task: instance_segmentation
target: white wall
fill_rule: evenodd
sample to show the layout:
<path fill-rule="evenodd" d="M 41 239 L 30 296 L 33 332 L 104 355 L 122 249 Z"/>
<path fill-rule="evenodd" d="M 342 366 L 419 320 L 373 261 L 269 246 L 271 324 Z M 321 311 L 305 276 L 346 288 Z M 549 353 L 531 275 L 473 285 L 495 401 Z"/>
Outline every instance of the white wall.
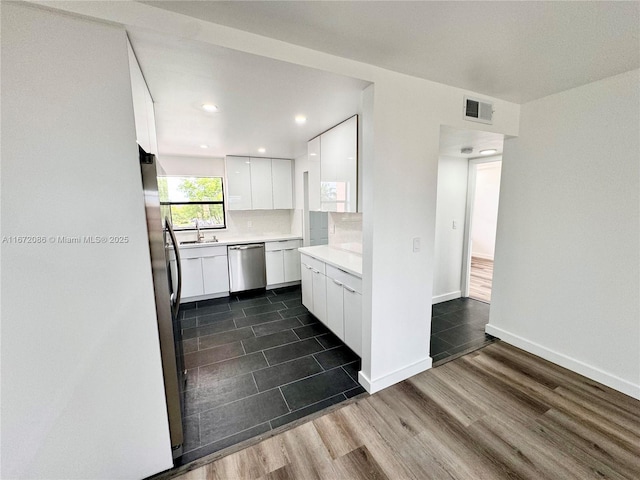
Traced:
<path fill-rule="evenodd" d="M 640 399 L 640 165 L 639 98 L 640 71 L 636 70 L 522 105 L 520 137 L 505 140 L 503 159 L 501 202 L 499 214 L 491 314 L 487 331 L 511 343 Z"/>
<path fill-rule="evenodd" d="M 143 478 L 172 466 L 172 462 L 156 320 L 148 242 L 135 133 L 125 31 L 121 28 L 65 16 L 22 5 L 2 2 L 2 235 L 45 236 L 46 244 L 2 244 L 2 340 L 1 375 L 2 389 L 1 478 Z M 128 243 L 58 244 L 48 238 L 60 235 L 128 236 Z"/>
<path fill-rule="evenodd" d="M 181 15 L 136 2 L 107 3 L 95 2 L 63 2 L 54 5 L 79 13 L 183 38 L 186 31 L 192 39 L 374 82 L 372 129 L 375 133 L 369 157 L 363 158 L 363 363 L 361 380 L 369 391 L 376 391 L 430 367 L 429 344 L 433 279 L 437 169 L 440 125 L 445 124 L 456 128 L 477 129 L 517 136 L 519 105 L 488 97 L 495 107 L 494 125 L 488 126 L 462 120 L 462 107 L 464 94 L 483 97 L 475 93 L 412 77 L 362 63 Z M 413 237 L 421 238 L 422 251 L 412 253 Z M 391 299 L 401 297 L 406 300 L 399 304 Z"/>
<path fill-rule="evenodd" d="M 494 260 L 495 244 L 499 200 L 501 169 L 501 161 L 476 164 L 476 179 L 471 234 L 471 246 L 472 256 L 490 260 Z"/>
<path fill-rule="evenodd" d="M 468 162 L 466 158 L 444 157 L 439 158 L 438 167 L 436 219 L 434 250 L 434 270 L 433 303 L 437 303 L 461 297 L 463 250 L 467 192 Z M 457 229 L 452 228 L 455 220 Z"/>

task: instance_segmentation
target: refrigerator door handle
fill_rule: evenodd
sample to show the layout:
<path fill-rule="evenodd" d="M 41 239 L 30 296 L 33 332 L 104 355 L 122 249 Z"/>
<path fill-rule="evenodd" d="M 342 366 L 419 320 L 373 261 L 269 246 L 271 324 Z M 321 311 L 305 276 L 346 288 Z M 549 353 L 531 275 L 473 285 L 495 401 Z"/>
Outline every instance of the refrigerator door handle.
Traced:
<path fill-rule="evenodd" d="M 171 223 L 168 217 L 165 217 L 165 223 L 167 226 L 170 235 L 174 250 L 176 262 L 177 272 L 177 286 L 176 291 L 171 294 L 172 300 L 172 309 L 174 318 L 177 318 L 178 313 L 181 299 L 182 277 L 181 261 L 179 252 L 178 243 Z"/>

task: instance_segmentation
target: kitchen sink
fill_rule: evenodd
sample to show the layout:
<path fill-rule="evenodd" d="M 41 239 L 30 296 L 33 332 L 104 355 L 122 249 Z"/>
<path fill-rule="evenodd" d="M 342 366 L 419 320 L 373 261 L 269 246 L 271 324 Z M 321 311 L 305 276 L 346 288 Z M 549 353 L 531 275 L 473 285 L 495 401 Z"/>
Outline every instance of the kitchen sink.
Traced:
<path fill-rule="evenodd" d="M 180 245 L 191 245 L 202 244 L 217 243 L 218 241 L 218 239 L 213 239 L 211 240 L 207 240 L 199 242 L 195 240 L 191 241 L 184 241 L 180 242 Z"/>

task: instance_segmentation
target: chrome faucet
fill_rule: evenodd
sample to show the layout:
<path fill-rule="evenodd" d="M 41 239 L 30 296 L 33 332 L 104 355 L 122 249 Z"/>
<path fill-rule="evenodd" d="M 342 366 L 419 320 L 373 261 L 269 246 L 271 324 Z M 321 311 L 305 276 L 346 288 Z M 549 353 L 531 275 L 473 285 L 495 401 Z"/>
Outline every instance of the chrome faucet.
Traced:
<path fill-rule="evenodd" d="M 199 219 L 195 219 L 195 224 L 197 232 L 197 242 L 200 243 L 204 241 L 204 235 L 201 231 L 199 227 Z"/>

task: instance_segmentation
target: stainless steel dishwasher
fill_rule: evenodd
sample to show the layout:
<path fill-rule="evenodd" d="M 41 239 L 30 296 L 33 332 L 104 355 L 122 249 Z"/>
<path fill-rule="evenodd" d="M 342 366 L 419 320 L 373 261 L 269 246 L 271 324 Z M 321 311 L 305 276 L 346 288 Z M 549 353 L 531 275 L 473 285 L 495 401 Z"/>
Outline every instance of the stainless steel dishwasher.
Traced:
<path fill-rule="evenodd" d="M 266 287 L 265 247 L 263 242 L 258 244 L 238 245 L 228 246 L 228 256 L 230 287 L 230 292 L 238 292 Z"/>

